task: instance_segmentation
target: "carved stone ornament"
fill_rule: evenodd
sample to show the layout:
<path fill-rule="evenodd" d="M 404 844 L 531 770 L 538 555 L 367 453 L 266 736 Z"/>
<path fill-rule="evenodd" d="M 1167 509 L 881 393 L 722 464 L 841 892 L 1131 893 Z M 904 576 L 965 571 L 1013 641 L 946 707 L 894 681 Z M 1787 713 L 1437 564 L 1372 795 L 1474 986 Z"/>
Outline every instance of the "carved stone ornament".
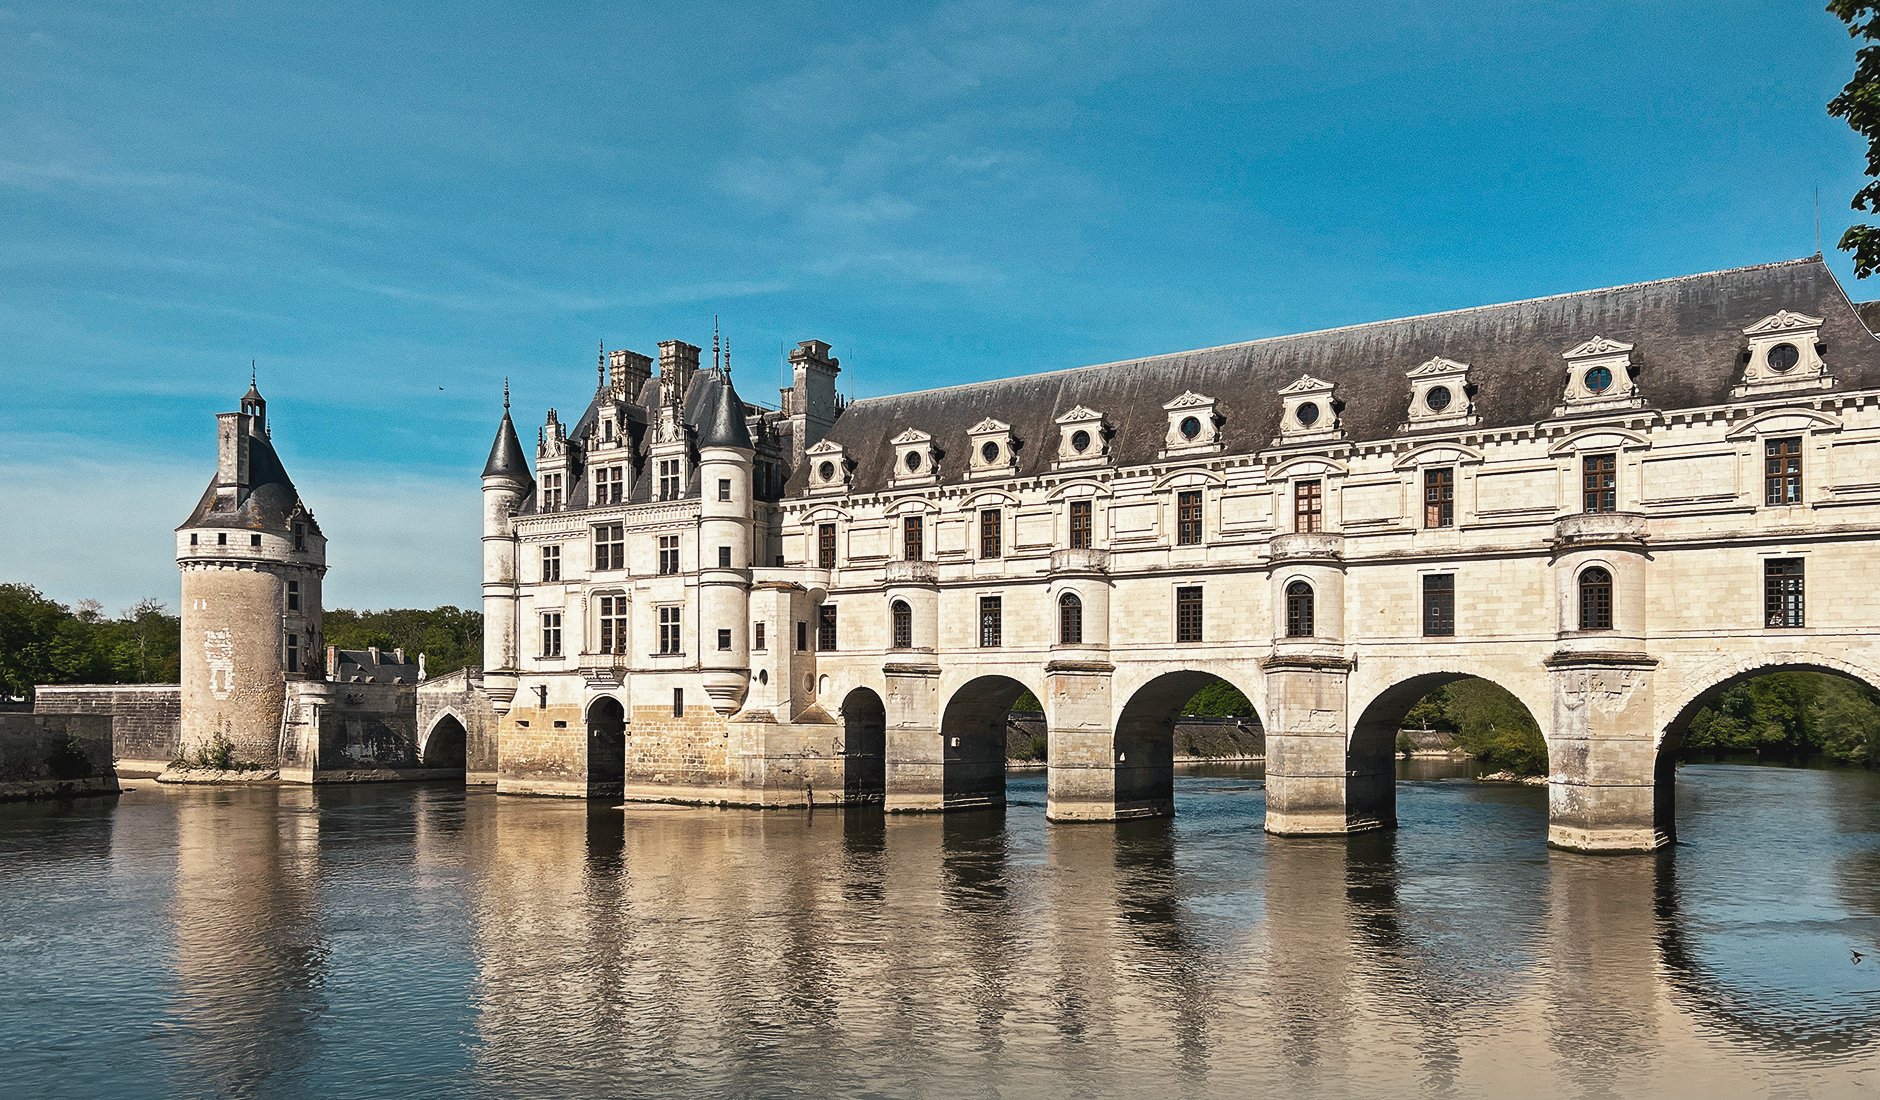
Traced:
<path fill-rule="evenodd" d="M 895 455 L 895 463 L 889 479 L 894 486 L 929 485 L 934 483 L 938 475 L 939 453 L 933 445 L 931 434 L 910 427 L 891 440 Z"/>
<path fill-rule="evenodd" d="M 1740 398 L 1769 393 L 1829 389 L 1836 383 L 1822 358 L 1819 331 L 1822 319 L 1784 310 L 1763 319 L 1743 330 L 1747 343 L 1747 359 L 1740 382 L 1732 391 L 1732 396 Z"/>
<path fill-rule="evenodd" d="M 989 417 L 969 429 L 968 476 L 989 478 L 1010 476 L 1017 469 L 1016 449 L 1018 443 L 1012 436 L 1010 425 Z"/>
<path fill-rule="evenodd" d="M 1470 365 L 1437 356 L 1406 373 L 1412 387 L 1407 419 L 1399 431 L 1441 429 L 1472 426 L 1479 423 L 1469 382 Z"/>
<path fill-rule="evenodd" d="M 1053 466 L 1057 469 L 1075 468 L 1106 464 L 1109 460 L 1109 441 L 1111 432 L 1102 413 L 1080 405 L 1054 419 L 1060 431 L 1060 440 Z"/>
<path fill-rule="evenodd" d="M 808 487 L 810 492 L 838 492 L 847 490 L 852 472 L 852 465 L 846 457 L 844 449 L 841 445 L 829 440 L 823 440 L 805 450 L 805 459 L 808 465 Z"/>
<path fill-rule="evenodd" d="M 1214 398 L 1185 391 L 1163 407 L 1167 416 L 1167 426 L 1162 457 L 1219 452 L 1222 445 L 1220 429 L 1222 421 Z"/>
<path fill-rule="evenodd" d="M 1644 399 L 1636 381 L 1636 369 L 1630 360 L 1634 345 L 1596 335 L 1562 354 L 1568 366 L 1562 404 L 1555 407 L 1554 415 L 1559 416 L 1643 407 Z"/>
<path fill-rule="evenodd" d="M 1335 383 L 1303 374 L 1299 379 L 1281 389 L 1282 411 L 1279 436 L 1272 442 L 1276 445 L 1307 443 L 1342 439 L 1345 435 L 1340 425 L 1339 406 L 1335 396 Z"/>

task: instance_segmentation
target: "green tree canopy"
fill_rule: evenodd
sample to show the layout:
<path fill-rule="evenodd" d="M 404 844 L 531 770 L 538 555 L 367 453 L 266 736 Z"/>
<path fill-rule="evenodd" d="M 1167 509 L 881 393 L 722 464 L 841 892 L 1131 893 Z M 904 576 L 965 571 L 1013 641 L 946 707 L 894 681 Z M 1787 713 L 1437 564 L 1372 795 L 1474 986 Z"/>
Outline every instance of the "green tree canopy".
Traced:
<path fill-rule="evenodd" d="M 106 618 L 96 601 L 81 601 L 75 610 L 50 599 L 29 585 L 0 583 L 0 693 L 32 699 L 35 685 L 86 683 L 172 683 L 180 681 L 180 619 L 155 600 L 143 600 L 114 619 Z"/>
<path fill-rule="evenodd" d="M 1854 76 L 1827 105 L 1830 115 L 1842 119 L 1868 142 L 1866 175 L 1870 181 L 1857 192 L 1849 205 L 1856 211 L 1880 212 L 1880 44 L 1880 4 L 1850 0 L 1833 0 L 1825 9 L 1847 23 L 1850 36 L 1868 42 L 1858 50 Z M 1880 269 L 1880 226 L 1858 225 L 1847 228 L 1837 247 L 1854 255 L 1856 278 L 1864 278 Z"/>

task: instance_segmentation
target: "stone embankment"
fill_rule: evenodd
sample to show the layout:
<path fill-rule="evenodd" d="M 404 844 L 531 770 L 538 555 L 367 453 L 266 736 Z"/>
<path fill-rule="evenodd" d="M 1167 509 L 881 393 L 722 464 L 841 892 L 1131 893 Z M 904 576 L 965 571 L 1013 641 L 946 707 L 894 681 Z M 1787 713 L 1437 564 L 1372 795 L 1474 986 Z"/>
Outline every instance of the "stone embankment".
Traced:
<path fill-rule="evenodd" d="M 0 714 L 0 801 L 119 794 L 119 784 L 114 767 L 110 718 L 91 715 L 47 715 L 12 712 Z"/>

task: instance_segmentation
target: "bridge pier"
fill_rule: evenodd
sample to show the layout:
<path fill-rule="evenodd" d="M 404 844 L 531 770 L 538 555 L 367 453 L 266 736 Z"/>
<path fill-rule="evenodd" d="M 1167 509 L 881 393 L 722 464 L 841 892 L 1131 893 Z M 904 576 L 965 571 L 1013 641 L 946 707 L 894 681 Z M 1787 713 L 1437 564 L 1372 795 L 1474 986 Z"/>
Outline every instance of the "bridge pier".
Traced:
<path fill-rule="evenodd" d="M 1550 746 L 1549 845 L 1584 852 L 1649 852 L 1674 841 L 1669 823 L 1660 824 L 1656 803 L 1656 740 L 1653 734 L 1653 670 L 1658 662 L 1641 652 L 1559 652 L 1546 660 L 1553 679 L 1553 740 Z"/>
<path fill-rule="evenodd" d="M 1049 759 L 1047 819 L 1059 822 L 1102 822 L 1173 815 L 1173 715 L 1157 707 L 1154 715 L 1127 714 L 1112 728 L 1112 665 L 1103 659 L 1055 660 L 1047 666 L 1046 688 L 1050 698 Z"/>
<path fill-rule="evenodd" d="M 1347 691 L 1351 663 L 1328 648 L 1326 652 L 1283 652 L 1265 661 L 1269 715 L 1267 735 L 1267 832 L 1287 836 L 1340 835 L 1395 827 L 1394 766 L 1389 743 L 1379 753 L 1370 751 L 1350 736 Z"/>

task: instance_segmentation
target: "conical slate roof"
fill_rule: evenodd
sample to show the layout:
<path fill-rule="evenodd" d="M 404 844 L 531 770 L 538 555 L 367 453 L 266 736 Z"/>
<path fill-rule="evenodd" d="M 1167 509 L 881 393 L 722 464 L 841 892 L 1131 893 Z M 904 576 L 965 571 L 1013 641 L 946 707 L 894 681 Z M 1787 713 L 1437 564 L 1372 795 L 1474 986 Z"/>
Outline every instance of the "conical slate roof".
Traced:
<path fill-rule="evenodd" d="M 534 480 L 506 404 L 503 416 L 486 465 L 482 477 L 502 476 L 511 477 L 533 486 Z"/>
<path fill-rule="evenodd" d="M 745 406 L 736 393 L 728 374 L 714 371 L 697 378 L 694 389 L 704 388 L 705 392 L 699 396 L 702 416 L 697 423 L 697 443 L 700 448 L 723 448 L 754 449 L 745 416 Z"/>

